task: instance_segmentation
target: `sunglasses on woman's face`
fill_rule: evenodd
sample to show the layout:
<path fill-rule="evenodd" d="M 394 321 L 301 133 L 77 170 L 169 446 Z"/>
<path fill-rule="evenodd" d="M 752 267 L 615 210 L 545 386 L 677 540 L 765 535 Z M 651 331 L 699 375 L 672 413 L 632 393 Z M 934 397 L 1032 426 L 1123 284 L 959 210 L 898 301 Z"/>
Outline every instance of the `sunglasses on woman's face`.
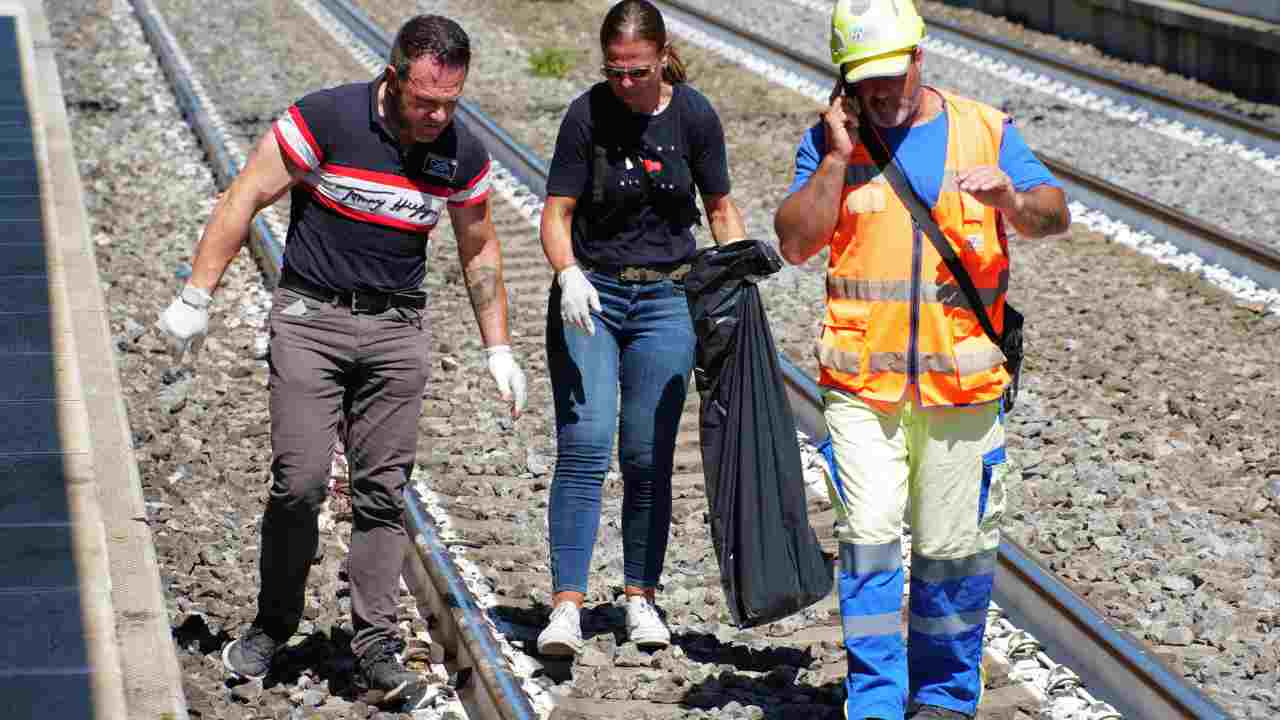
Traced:
<path fill-rule="evenodd" d="M 648 77 L 660 64 L 634 67 L 630 68 L 617 67 L 606 65 L 601 66 L 601 72 L 608 80 L 621 80 L 624 78 L 629 78 L 633 80 L 642 80 Z"/>

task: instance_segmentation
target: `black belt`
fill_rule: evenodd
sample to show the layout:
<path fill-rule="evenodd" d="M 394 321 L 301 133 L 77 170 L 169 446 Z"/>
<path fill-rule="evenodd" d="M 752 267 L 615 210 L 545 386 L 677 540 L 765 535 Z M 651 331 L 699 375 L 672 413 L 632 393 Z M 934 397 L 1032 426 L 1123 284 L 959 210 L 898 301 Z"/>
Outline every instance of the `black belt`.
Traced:
<path fill-rule="evenodd" d="M 282 288 L 296 292 L 318 301 L 349 307 L 353 313 L 377 314 L 392 308 L 410 308 L 423 311 L 426 305 L 426 292 L 418 290 L 387 293 L 361 290 L 337 291 L 312 283 L 286 267 L 282 272 L 278 285 Z"/>
<path fill-rule="evenodd" d="M 606 267 L 594 266 L 579 262 L 582 268 L 586 271 L 605 275 L 626 282 L 657 282 L 663 280 L 681 281 L 691 269 L 691 265 L 687 263 L 673 267 L 664 268 L 649 266 L 616 266 Z"/>

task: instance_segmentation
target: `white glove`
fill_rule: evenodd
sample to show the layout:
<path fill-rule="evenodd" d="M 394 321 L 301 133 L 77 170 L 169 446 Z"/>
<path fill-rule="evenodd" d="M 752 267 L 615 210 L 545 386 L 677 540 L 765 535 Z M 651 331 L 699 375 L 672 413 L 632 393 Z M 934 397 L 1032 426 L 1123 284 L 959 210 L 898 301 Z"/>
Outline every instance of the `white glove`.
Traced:
<path fill-rule="evenodd" d="M 574 326 L 590 335 L 594 335 L 595 329 L 591 311 L 601 312 L 601 307 L 598 294 L 579 266 L 575 264 L 557 272 L 557 281 L 562 291 L 561 306 L 561 317 L 564 322 Z"/>
<path fill-rule="evenodd" d="M 488 369 L 498 385 L 503 400 L 512 403 L 512 418 L 518 417 L 525 407 L 527 395 L 525 374 L 516 361 L 509 345 L 485 347 Z"/>
<path fill-rule="evenodd" d="M 197 352 L 208 329 L 209 307 L 212 298 L 208 291 L 188 284 L 176 299 L 162 312 L 156 325 L 168 338 L 176 359 L 181 362 L 188 350 L 194 347 Z"/>

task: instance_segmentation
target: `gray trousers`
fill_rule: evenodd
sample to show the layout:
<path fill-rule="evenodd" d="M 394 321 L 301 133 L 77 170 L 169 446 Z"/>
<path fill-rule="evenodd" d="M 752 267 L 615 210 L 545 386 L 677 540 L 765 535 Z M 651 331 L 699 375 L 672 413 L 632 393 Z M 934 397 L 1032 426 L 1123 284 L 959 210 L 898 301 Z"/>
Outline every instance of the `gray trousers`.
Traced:
<path fill-rule="evenodd" d="M 272 482 L 263 521 L 260 563 L 261 582 L 256 623 L 275 639 L 284 641 L 296 631 L 302 617 L 306 579 L 318 545 L 318 514 L 326 495 L 336 431 L 341 417 L 346 416 L 346 450 L 350 466 L 353 513 L 349 566 L 352 595 L 353 653 L 359 657 L 381 640 L 401 640 L 396 622 L 399 578 L 407 547 L 403 524 L 403 490 L 411 476 L 416 455 L 417 427 L 428 370 L 429 341 L 421 311 L 396 307 L 377 314 L 355 314 L 347 307 L 324 303 L 286 289 L 276 289 L 269 319 Z"/>

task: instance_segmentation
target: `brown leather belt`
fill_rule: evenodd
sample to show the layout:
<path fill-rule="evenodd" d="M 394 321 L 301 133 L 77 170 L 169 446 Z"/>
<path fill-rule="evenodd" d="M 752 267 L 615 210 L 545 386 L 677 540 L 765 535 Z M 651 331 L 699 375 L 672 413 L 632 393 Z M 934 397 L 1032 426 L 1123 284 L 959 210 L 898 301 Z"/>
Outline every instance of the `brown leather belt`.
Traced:
<path fill-rule="evenodd" d="M 279 287 L 293 291 L 318 301 L 348 307 L 356 314 L 378 314 L 392 308 L 409 308 L 419 310 L 426 309 L 426 292 L 418 290 L 387 293 L 357 290 L 337 291 L 312 283 L 286 267 L 282 272 L 279 282 Z"/>

